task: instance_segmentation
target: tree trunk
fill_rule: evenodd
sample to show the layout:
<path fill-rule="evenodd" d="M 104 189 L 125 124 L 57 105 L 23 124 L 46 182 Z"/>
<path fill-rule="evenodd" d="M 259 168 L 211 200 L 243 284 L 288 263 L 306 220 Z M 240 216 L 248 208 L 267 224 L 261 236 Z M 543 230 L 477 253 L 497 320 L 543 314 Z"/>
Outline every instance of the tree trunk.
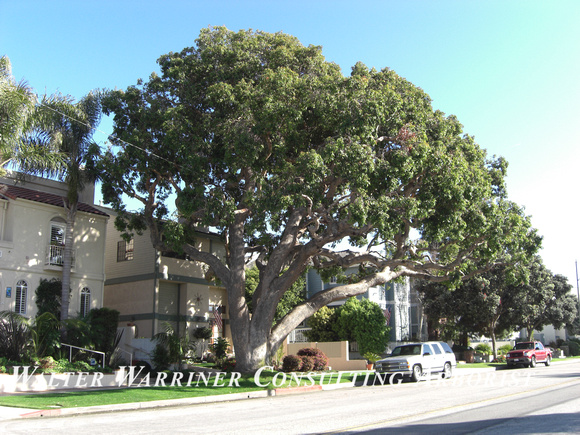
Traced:
<path fill-rule="evenodd" d="M 527 334 L 527 339 L 530 341 L 532 341 L 534 337 L 534 328 L 533 326 L 529 326 L 526 328 Z"/>
<path fill-rule="evenodd" d="M 74 228 L 78 203 L 74 201 L 67 209 L 67 217 L 65 237 L 65 243 L 63 255 L 62 280 L 61 303 L 61 321 L 66 321 L 69 317 L 70 293 L 71 278 L 72 264 L 74 248 Z M 61 339 L 66 341 L 66 330 L 63 325 L 61 329 Z"/>
<path fill-rule="evenodd" d="M 497 353 L 496 336 L 494 328 L 492 326 L 491 331 L 492 347 L 493 360 L 497 359 Z"/>

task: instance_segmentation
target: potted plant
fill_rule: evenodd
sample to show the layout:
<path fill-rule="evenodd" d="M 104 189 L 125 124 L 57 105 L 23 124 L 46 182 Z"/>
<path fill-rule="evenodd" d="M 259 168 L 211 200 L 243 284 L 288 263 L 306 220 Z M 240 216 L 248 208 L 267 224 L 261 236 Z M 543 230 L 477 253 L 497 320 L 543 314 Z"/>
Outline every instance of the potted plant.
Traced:
<path fill-rule="evenodd" d="M 363 356 L 367 361 L 367 370 L 372 370 L 375 362 L 381 359 L 381 356 L 375 353 L 371 352 L 366 352 Z"/>

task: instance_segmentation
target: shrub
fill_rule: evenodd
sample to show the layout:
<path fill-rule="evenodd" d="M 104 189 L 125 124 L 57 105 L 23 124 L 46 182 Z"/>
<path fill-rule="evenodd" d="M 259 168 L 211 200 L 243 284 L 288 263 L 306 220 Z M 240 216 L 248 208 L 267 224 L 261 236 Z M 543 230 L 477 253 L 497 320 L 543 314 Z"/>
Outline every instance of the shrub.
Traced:
<path fill-rule="evenodd" d="M 314 365 L 313 370 L 318 371 L 322 371 L 326 368 L 328 363 L 328 359 L 326 356 L 322 355 L 323 356 L 317 356 L 313 357 Z"/>
<path fill-rule="evenodd" d="M 229 346 L 229 343 L 227 339 L 222 337 L 218 337 L 211 346 L 211 350 L 215 355 L 216 359 L 221 360 L 225 359 L 227 355 L 227 350 Z"/>
<path fill-rule="evenodd" d="M 302 366 L 302 360 L 299 356 L 295 355 L 288 355 L 283 358 L 282 369 L 285 372 L 290 372 L 297 371 L 301 370 Z"/>
<path fill-rule="evenodd" d="M 158 343 L 154 348 L 152 358 L 152 362 L 154 366 L 157 371 L 162 371 L 168 369 L 169 365 L 171 364 L 171 360 L 168 349 L 162 344 Z"/>
<path fill-rule="evenodd" d="M 49 371 L 56 368 L 57 367 L 57 363 L 51 356 L 47 356 L 47 357 L 40 358 L 37 362 L 37 363 L 39 367 L 42 371 Z"/>
<path fill-rule="evenodd" d="M 314 357 L 303 355 L 304 356 L 300 356 L 302 363 L 301 370 L 304 372 L 308 372 L 313 370 L 314 368 Z"/>
<path fill-rule="evenodd" d="M 302 348 L 297 353 L 298 356 L 308 356 L 312 358 L 314 365 L 313 370 L 317 371 L 321 371 L 325 369 L 328 363 L 328 359 L 324 353 L 320 349 L 314 348 Z"/>
<path fill-rule="evenodd" d="M 32 334 L 30 326 L 30 321 L 26 317 L 11 311 L 2 311 L 0 314 L 0 355 L 11 360 L 20 361 L 27 360 L 29 355 L 32 351 Z"/>
<path fill-rule="evenodd" d="M 476 346 L 475 350 L 486 355 L 490 355 L 492 353 L 492 349 L 490 345 L 486 343 L 481 343 Z"/>
<path fill-rule="evenodd" d="M 97 309 L 92 309 L 89 313 L 88 318 L 88 322 L 90 326 L 90 335 L 95 349 L 104 352 L 108 355 L 114 351 L 115 347 L 115 342 L 117 335 L 117 330 L 119 319 L 119 311 L 104 307 Z"/>
<path fill-rule="evenodd" d="M 62 281 L 57 278 L 53 278 L 50 280 L 44 279 L 40 279 L 40 283 L 35 292 L 35 301 L 38 309 L 37 316 L 41 315 L 48 312 L 55 316 L 55 317 L 60 320 L 61 309 Z"/>
<path fill-rule="evenodd" d="M 206 340 L 211 338 L 212 334 L 212 330 L 208 327 L 197 327 L 193 332 L 193 337 L 197 339 L 199 339 Z"/>
<path fill-rule="evenodd" d="M 511 345 L 507 344 L 500 347 L 499 346 L 498 353 L 502 355 L 507 355 L 508 352 L 512 350 L 513 347 Z"/>
<path fill-rule="evenodd" d="M 573 340 L 569 340 L 561 344 L 564 346 L 568 346 L 570 355 L 572 356 L 576 356 L 580 355 L 580 345 L 577 341 Z"/>
<path fill-rule="evenodd" d="M 363 356 L 369 363 L 373 364 L 377 361 L 381 359 L 381 356 L 375 353 L 371 352 L 368 352 L 363 355 Z"/>
<path fill-rule="evenodd" d="M 221 364 L 221 368 L 222 370 L 227 372 L 231 372 L 235 370 L 236 360 L 232 358 L 226 360 Z"/>
<path fill-rule="evenodd" d="M 325 355 L 320 349 L 314 348 L 302 348 L 304 349 L 300 349 L 297 353 L 298 356 L 325 356 Z"/>

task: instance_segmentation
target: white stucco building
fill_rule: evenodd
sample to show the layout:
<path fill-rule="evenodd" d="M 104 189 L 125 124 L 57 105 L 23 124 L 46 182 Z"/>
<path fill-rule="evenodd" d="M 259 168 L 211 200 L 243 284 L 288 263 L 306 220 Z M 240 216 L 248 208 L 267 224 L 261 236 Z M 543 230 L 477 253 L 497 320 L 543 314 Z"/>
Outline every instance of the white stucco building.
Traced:
<path fill-rule="evenodd" d="M 41 279 L 62 278 L 62 265 L 66 211 L 63 203 L 67 192 L 65 183 L 34 177 L 27 177 L 26 181 L 19 181 L 15 175 L 10 173 L 5 177 L 0 179 L 0 310 L 14 311 L 33 318 L 37 312 L 34 296 Z M 104 262 L 106 231 L 109 215 L 93 206 L 94 186 L 82 191 L 74 229 L 73 266 L 71 276 L 71 294 L 69 316 L 73 317 L 79 314 L 86 314 L 91 308 L 102 308 L 105 276 Z"/>

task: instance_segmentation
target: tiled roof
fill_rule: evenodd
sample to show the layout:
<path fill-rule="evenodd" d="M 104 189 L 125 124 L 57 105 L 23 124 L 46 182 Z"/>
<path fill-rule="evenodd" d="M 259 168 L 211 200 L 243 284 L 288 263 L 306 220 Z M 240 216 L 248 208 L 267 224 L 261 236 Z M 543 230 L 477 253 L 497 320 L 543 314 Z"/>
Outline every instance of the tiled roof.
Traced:
<path fill-rule="evenodd" d="M 20 186 L 8 185 L 0 185 L 0 196 L 1 196 L 11 199 L 23 199 L 61 207 L 64 207 L 64 197 L 55 194 L 28 189 Z M 86 203 L 78 203 L 78 211 L 104 216 L 108 216 L 109 215 Z"/>

